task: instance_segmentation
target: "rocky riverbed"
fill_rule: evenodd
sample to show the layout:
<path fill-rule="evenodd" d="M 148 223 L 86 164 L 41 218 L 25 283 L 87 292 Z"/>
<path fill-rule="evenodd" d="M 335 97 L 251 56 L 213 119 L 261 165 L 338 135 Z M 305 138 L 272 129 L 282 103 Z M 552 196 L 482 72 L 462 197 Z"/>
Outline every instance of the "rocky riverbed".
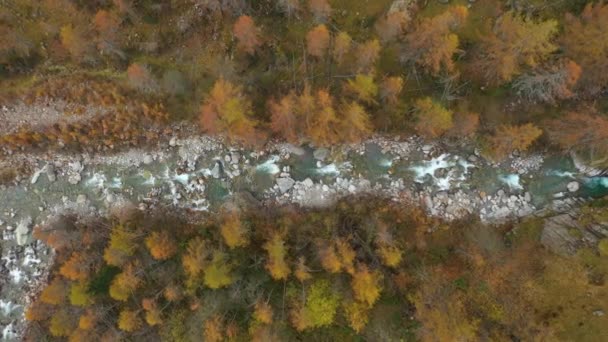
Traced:
<path fill-rule="evenodd" d="M 106 214 L 110 209 L 131 203 L 143 210 L 174 206 L 194 211 L 215 210 L 234 195 L 246 193 L 262 203 L 273 204 L 295 203 L 305 207 L 327 206 L 343 196 L 370 194 L 387 197 L 408 205 L 421 205 L 432 215 L 451 220 L 473 215 L 491 223 L 527 216 L 547 210 L 562 210 L 589 196 L 589 192 L 608 187 L 608 178 L 594 177 L 580 171 L 570 157 L 547 158 L 541 155 L 521 156 L 515 155 L 498 165 L 486 160 L 475 150 L 466 146 L 448 147 L 438 144 L 425 144 L 415 138 L 403 140 L 377 137 L 363 143 L 324 148 L 275 143 L 268 144 L 265 149 L 256 151 L 231 145 L 220 139 L 194 135 L 181 138 L 173 136 L 152 149 L 136 149 L 110 154 L 14 154 L 2 162 L 2 167 L 19 169 L 14 178 L 0 185 L 0 229 L 2 233 L 2 251 L 0 303 L 0 329 L 2 338 L 11 340 L 17 337 L 24 326 L 23 313 L 31 296 L 41 284 L 52 260 L 52 251 L 31 237 L 33 227 L 61 214 L 70 213 L 83 218 Z"/>

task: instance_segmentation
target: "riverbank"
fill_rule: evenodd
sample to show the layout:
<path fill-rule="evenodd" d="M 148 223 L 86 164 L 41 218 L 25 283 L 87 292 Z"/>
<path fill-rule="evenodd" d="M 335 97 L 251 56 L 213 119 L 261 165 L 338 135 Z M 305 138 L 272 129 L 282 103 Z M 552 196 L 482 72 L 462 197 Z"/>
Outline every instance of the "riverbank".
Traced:
<path fill-rule="evenodd" d="M 107 214 L 114 208 L 132 204 L 141 210 L 152 210 L 173 206 L 192 211 L 215 211 L 232 198 L 244 196 L 267 205 L 295 203 L 303 207 L 321 207 L 331 205 L 341 198 L 366 194 L 388 198 L 409 205 L 422 205 L 429 214 L 449 221 L 473 215 L 488 223 L 498 223 L 548 211 L 567 209 L 585 196 L 585 187 L 589 182 L 587 175 L 577 170 L 575 163 L 568 157 L 549 157 L 538 154 L 525 156 L 514 155 L 498 165 L 486 160 L 473 148 L 466 145 L 452 146 L 439 143 L 427 144 L 416 138 L 403 139 L 378 136 L 359 144 L 336 146 L 330 149 L 270 142 L 264 149 L 252 150 L 228 144 L 223 139 L 204 136 L 188 135 L 183 137 L 169 137 L 152 149 L 132 149 L 117 153 L 95 154 L 53 153 L 15 154 L 4 160 L 4 164 L 20 170 L 12 181 L 5 182 L 0 189 L 0 228 L 3 232 L 2 253 L 3 336 L 18 336 L 23 327 L 23 308 L 30 302 L 24 291 L 32 295 L 43 281 L 52 261 L 50 249 L 30 237 L 33 227 L 62 214 L 69 214 L 84 218 Z"/>

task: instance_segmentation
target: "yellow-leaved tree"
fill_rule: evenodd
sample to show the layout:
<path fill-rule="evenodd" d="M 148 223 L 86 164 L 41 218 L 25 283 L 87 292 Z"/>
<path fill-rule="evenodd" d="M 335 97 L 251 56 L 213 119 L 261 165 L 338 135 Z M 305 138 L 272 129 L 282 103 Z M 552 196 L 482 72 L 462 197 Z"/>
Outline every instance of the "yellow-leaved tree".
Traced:
<path fill-rule="evenodd" d="M 290 273 L 289 267 L 286 261 L 287 251 L 287 247 L 286 247 L 282 237 L 279 233 L 273 233 L 271 239 L 264 244 L 263 247 L 268 253 L 268 259 L 265 266 L 274 280 L 286 280 Z"/>

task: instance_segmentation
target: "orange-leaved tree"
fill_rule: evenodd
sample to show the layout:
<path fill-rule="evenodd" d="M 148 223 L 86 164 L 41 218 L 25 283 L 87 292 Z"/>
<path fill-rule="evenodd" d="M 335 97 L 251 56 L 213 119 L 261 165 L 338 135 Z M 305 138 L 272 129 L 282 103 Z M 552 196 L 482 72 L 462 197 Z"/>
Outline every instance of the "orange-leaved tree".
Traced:
<path fill-rule="evenodd" d="M 254 144 L 260 141 L 261 137 L 260 132 L 256 129 L 257 121 L 253 118 L 253 114 L 250 101 L 243 94 L 241 88 L 220 77 L 215 83 L 211 91 L 206 97 L 201 108 L 200 117 L 200 125 L 203 130 L 210 134 L 214 134 L 223 133 L 227 134 L 228 138 L 249 144 Z"/>
<path fill-rule="evenodd" d="M 407 34 L 406 39 L 406 46 L 401 57 L 404 62 L 412 62 L 422 67 L 433 75 L 437 75 L 442 71 L 453 72 L 454 66 L 453 55 L 457 52 L 459 45 L 459 39 L 455 30 L 463 25 L 468 15 L 468 11 L 466 7 L 462 6 L 453 6 L 443 13 L 435 17 L 423 19 L 414 30 Z"/>
<path fill-rule="evenodd" d="M 329 31 L 325 25 L 322 24 L 315 27 L 310 31 L 306 35 L 307 50 L 308 54 L 314 57 L 320 58 L 324 57 L 326 53 L 329 46 L 330 39 L 330 35 Z"/>
<path fill-rule="evenodd" d="M 249 54 L 254 54 L 257 48 L 261 45 L 261 41 L 259 35 L 258 29 L 255 25 L 253 20 L 250 16 L 244 15 L 238 18 L 233 27 L 233 33 L 238 41 L 237 47 L 241 50 Z"/>

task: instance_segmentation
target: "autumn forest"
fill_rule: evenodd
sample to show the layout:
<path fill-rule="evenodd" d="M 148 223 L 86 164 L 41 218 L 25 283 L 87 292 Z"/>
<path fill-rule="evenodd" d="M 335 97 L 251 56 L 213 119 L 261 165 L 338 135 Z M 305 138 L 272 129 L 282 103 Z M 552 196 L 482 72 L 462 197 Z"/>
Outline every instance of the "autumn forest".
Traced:
<path fill-rule="evenodd" d="M 328 149 L 382 136 L 397 139 L 415 136 L 421 144 L 436 143 L 470 150 L 494 166 L 525 153 L 570 156 L 605 177 L 608 166 L 608 2 L 583 0 L 0 0 L 0 109 L 51 103 L 61 111 L 60 119 L 45 118 L 46 113 L 24 110 L 21 117 L 0 114 L 0 158 L 60 153 L 108 154 L 154 146 L 177 135 L 221 137 L 229 145 L 256 150 L 274 142 Z M 53 249 L 53 263 L 45 282 L 24 312 L 27 327 L 20 339 L 29 341 L 593 341 L 606 340 L 608 328 L 608 203 L 605 198 L 581 199 L 569 214 L 579 228 L 566 227 L 575 248 L 569 253 L 557 253 L 544 243 L 552 210 L 489 223 L 474 215 L 448 219 L 429 214 L 419 198 L 397 201 L 372 194 L 358 194 L 339 199 L 330 205 L 310 207 L 244 200 L 236 195 L 216 210 L 198 211 L 161 206 L 149 211 L 130 204 L 84 219 L 76 215 L 61 215 L 31 228 L 31 236 Z M 6 171 L 0 159 L 0 186 L 10 186 L 20 167 Z"/>

